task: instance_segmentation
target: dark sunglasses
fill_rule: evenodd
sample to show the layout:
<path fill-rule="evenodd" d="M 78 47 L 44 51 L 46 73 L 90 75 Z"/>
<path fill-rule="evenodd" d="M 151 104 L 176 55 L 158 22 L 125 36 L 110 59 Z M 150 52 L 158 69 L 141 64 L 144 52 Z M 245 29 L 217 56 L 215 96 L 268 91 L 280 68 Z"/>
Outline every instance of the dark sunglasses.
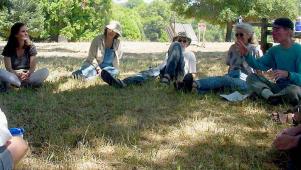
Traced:
<path fill-rule="evenodd" d="M 182 43 L 180 42 L 186 43 L 187 41 L 188 40 L 179 39 L 178 42 L 179 42 Z"/>
<path fill-rule="evenodd" d="M 240 36 L 238 37 L 243 37 L 245 35 L 242 33 L 236 33 L 235 36 L 237 37 Z"/>

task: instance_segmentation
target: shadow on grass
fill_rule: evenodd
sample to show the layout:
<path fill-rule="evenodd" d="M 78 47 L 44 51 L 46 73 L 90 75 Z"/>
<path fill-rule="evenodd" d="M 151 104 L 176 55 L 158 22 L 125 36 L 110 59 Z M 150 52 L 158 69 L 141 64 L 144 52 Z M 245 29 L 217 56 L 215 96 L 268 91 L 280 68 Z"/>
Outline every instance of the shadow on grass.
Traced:
<path fill-rule="evenodd" d="M 267 136 L 266 132 L 261 132 L 257 129 L 266 125 L 259 120 L 265 119 L 262 114 L 247 115 L 250 111 L 246 110 L 246 106 L 252 105 L 248 101 L 237 104 L 233 104 L 222 101 L 219 96 L 211 94 L 201 97 L 195 94 L 186 94 L 176 93 L 172 87 L 166 87 L 155 81 L 150 81 L 141 86 L 132 86 L 122 89 L 116 89 L 105 84 L 99 80 L 95 80 L 94 84 L 86 85 L 82 82 L 73 80 L 69 78 L 58 78 L 57 80 L 47 82 L 42 88 L 35 91 L 28 89 L 23 89 L 6 94 L 0 94 L 0 104 L 7 115 L 10 127 L 22 127 L 26 129 L 25 139 L 29 141 L 33 154 L 37 156 L 54 153 L 58 164 L 63 156 L 62 149 L 69 148 L 73 149 L 78 147 L 80 143 L 89 144 L 93 149 L 93 139 L 103 139 L 113 145 L 129 146 L 139 146 L 144 137 L 142 134 L 150 131 L 163 135 L 168 133 L 170 129 L 180 127 L 183 121 L 196 117 L 203 119 L 212 116 L 220 126 L 238 125 L 243 127 L 254 128 L 253 134 L 249 134 L 245 139 L 251 141 L 248 145 L 242 145 L 232 142 L 235 137 L 231 135 L 213 134 L 207 135 L 207 140 L 188 146 L 179 146 L 183 155 L 179 155 L 173 160 L 161 164 L 157 164 L 149 160 L 139 160 L 137 164 L 158 169 L 170 168 L 191 169 L 218 169 L 222 167 L 244 169 L 247 163 L 252 168 L 264 167 L 263 162 L 267 162 L 266 155 L 267 147 L 252 142 L 253 137 L 258 139 Z M 124 72 L 137 72 L 162 62 L 165 54 L 147 54 L 143 57 L 139 55 L 127 54 L 121 65 L 121 78 Z M 207 76 L 213 72 L 220 75 L 225 74 L 226 66 L 222 63 L 225 53 L 196 53 L 200 75 Z M 39 58 L 41 67 L 48 67 L 52 71 L 69 72 L 78 68 L 83 60 L 78 58 L 66 57 L 59 57 L 55 58 Z M 122 160 L 130 165 L 136 166 L 137 162 L 133 163 Z M 60 90 L 60 86 L 66 86 L 65 90 Z M 259 105 L 260 109 L 269 107 Z M 144 150 L 144 146 L 138 149 Z M 259 155 L 256 159 L 254 155 Z"/>
<path fill-rule="evenodd" d="M 62 52 L 73 53 L 77 53 L 80 51 L 76 50 L 72 50 L 67 48 L 55 47 L 57 48 L 52 48 L 48 49 L 40 48 L 39 51 L 42 52 Z"/>

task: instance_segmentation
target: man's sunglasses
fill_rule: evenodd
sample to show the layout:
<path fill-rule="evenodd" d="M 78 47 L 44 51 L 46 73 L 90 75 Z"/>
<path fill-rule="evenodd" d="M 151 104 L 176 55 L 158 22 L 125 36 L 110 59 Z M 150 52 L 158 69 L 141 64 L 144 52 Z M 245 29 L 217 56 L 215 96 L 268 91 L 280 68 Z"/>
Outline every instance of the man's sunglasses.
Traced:
<path fill-rule="evenodd" d="M 178 42 L 179 42 L 182 43 L 180 42 L 186 43 L 187 41 L 188 40 L 179 39 Z"/>
<path fill-rule="evenodd" d="M 242 33 L 236 33 L 235 36 L 238 37 L 243 37 L 245 35 Z"/>

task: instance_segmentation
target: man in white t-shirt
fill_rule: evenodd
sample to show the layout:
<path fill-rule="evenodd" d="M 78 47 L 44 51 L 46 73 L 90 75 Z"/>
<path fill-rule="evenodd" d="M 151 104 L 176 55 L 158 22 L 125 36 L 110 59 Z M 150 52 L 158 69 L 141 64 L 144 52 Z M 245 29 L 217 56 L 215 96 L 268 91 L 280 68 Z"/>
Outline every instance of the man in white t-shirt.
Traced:
<path fill-rule="evenodd" d="M 159 67 L 155 68 L 151 68 L 147 70 L 141 72 L 135 75 L 126 78 L 122 80 L 115 78 L 108 74 L 102 76 L 105 78 L 109 85 L 113 85 L 113 86 L 122 88 L 128 85 L 135 84 L 141 84 L 151 77 L 156 77 L 160 75 L 161 82 L 163 83 L 170 84 L 171 81 L 181 81 L 185 74 L 190 73 L 193 75 L 196 73 L 196 58 L 193 52 L 185 50 L 191 43 L 191 38 L 188 37 L 185 32 L 179 32 L 173 39 L 173 41 L 169 48 L 164 61 Z"/>
<path fill-rule="evenodd" d="M 0 169 L 3 169 L 8 170 L 13 169 L 13 166 L 18 163 L 25 154 L 28 148 L 28 146 L 26 142 L 20 137 L 12 137 L 8 129 L 6 116 L 5 115 L 0 108 Z"/>

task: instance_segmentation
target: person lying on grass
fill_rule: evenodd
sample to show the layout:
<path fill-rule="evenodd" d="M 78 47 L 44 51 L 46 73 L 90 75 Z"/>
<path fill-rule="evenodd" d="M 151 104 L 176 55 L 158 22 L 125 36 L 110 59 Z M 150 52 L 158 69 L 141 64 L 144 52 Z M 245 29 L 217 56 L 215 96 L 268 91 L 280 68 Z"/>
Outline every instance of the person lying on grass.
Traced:
<path fill-rule="evenodd" d="M 241 55 L 244 56 L 247 62 L 252 68 L 264 71 L 271 69 L 273 70 L 275 82 L 272 82 L 260 75 L 252 74 L 247 77 L 247 83 L 253 92 L 267 100 L 271 104 L 278 104 L 283 102 L 283 99 L 293 105 L 297 105 L 300 101 L 301 95 L 301 45 L 293 41 L 294 28 L 294 24 L 290 19 L 286 18 L 279 18 L 274 21 L 272 30 L 272 34 L 274 42 L 279 43 L 279 45 L 274 46 L 269 49 L 264 56 L 256 59 L 254 54 L 250 53 L 246 45 L 242 41 L 238 41 L 238 45 Z"/>
<path fill-rule="evenodd" d="M 8 129 L 7 124 L 7 120 L 5 115 L 0 108 L 0 169 L 10 170 L 23 158 L 26 153 L 28 149 L 28 145 L 27 144 L 22 138 L 23 137 L 12 137 Z"/>
<path fill-rule="evenodd" d="M 249 90 L 247 85 L 246 80 L 247 75 L 254 73 L 254 70 L 250 67 L 248 65 L 243 57 L 242 57 L 237 49 L 236 44 L 233 44 L 230 48 L 226 57 L 226 63 L 229 67 L 228 69 L 228 73 L 222 76 L 207 77 L 194 81 L 192 76 L 188 74 L 185 76 L 182 82 L 178 82 L 175 86 L 176 90 L 187 92 L 191 92 L 194 87 L 200 95 L 212 90 L 217 91 L 227 89 L 232 91 L 236 90 L 245 91 Z M 256 41 L 253 29 L 251 25 L 246 23 L 238 23 L 235 27 L 235 31 L 236 41 L 240 41 L 246 46 L 249 53 L 257 57 L 263 54 Z"/>
<path fill-rule="evenodd" d="M 187 36 L 186 32 L 179 32 L 173 39 L 173 41 L 169 48 L 164 61 L 158 68 L 151 69 L 143 71 L 135 75 L 126 78 L 122 80 L 118 79 L 105 71 L 102 72 L 102 76 L 103 80 L 107 82 L 110 85 L 121 88 L 129 85 L 136 84 L 142 84 L 151 77 L 156 77 L 160 74 L 161 83 L 170 84 L 172 81 L 177 82 L 182 80 L 184 75 L 188 73 L 195 74 L 196 72 L 196 58 L 194 53 L 185 49 L 191 44 L 191 38 Z"/>
<path fill-rule="evenodd" d="M 119 66 L 119 61 L 122 56 L 121 46 L 119 36 L 120 38 L 122 32 L 120 23 L 116 21 L 112 21 L 107 25 L 105 26 L 104 33 L 97 36 L 92 40 L 89 51 L 88 55 L 80 69 L 76 70 L 72 74 L 74 78 L 78 78 L 88 80 L 92 79 L 98 76 L 101 70 L 106 70 L 110 74 L 115 77 L 119 72 L 118 68 Z"/>
<path fill-rule="evenodd" d="M 50 72 L 45 68 L 37 70 L 36 69 L 37 62 L 36 59 L 37 52 L 36 48 L 32 43 L 29 38 L 26 25 L 23 23 L 15 23 L 11 28 L 9 37 L 6 45 L 2 53 L 4 57 L 4 62 L 6 70 L 0 68 L 0 80 L 2 85 L 1 90 L 3 92 L 7 91 L 10 85 L 13 85 L 17 87 L 37 87 L 41 86 L 48 76 Z"/>

